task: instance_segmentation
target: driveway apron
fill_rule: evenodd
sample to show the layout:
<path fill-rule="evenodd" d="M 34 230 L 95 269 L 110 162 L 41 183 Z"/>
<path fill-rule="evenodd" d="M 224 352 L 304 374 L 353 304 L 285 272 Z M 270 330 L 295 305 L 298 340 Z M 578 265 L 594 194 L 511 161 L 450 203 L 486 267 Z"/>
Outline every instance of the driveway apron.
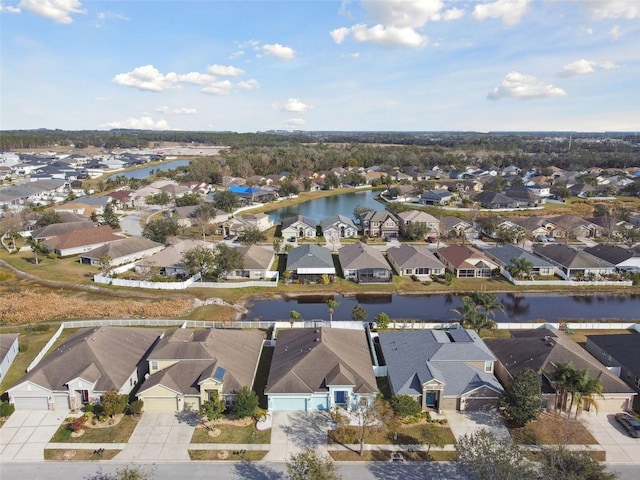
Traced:
<path fill-rule="evenodd" d="M 606 452 L 606 463 L 638 463 L 640 458 L 640 438 L 632 438 L 617 422 L 613 414 L 589 412 L 583 412 L 579 417 L 589 431 L 600 445 Z"/>
<path fill-rule="evenodd" d="M 448 421 L 449 426 L 456 439 L 460 438 L 464 435 L 472 434 L 481 429 L 485 429 L 491 432 L 498 438 L 511 438 L 501 415 L 494 411 L 447 411 L 445 416 Z"/>
<path fill-rule="evenodd" d="M 65 418 L 69 416 L 69 410 L 44 411 L 36 410 L 19 410 L 14 412 L 0 429 L 0 462 L 19 461 L 44 461 L 44 449 Z"/>
<path fill-rule="evenodd" d="M 194 414 L 161 412 L 145 412 L 142 416 L 124 449 L 114 457 L 119 461 L 190 461 L 188 451 L 192 436 L 197 421 Z"/>
<path fill-rule="evenodd" d="M 281 412 L 277 411 L 272 413 L 271 447 L 269 453 L 264 457 L 264 461 L 275 462 L 286 462 L 292 454 L 296 454 L 308 447 L 312 448 L 322 454 L 327 454 L 327 435 L 329 420 L 327 416 L 319 412 Z"/>

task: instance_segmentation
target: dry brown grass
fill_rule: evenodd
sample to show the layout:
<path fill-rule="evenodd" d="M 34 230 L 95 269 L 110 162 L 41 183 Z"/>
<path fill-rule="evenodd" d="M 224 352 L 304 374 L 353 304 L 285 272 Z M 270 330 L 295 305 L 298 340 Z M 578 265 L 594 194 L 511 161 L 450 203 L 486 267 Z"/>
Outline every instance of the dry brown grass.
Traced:
<path fill-rule="evenodd" d="M 579 420 L 544 412 L 537 419 L 520 428 L 515 428 L 510 430 L 511 435 L 515 443 L 530 445 L 569 445 L 573 444 L 584 445 L 596 445 L 597 441 Z"/>
<path fill-rule="evenodd" d="M 44 449 L 44 460 L 61 461 L 83 461 L 112 460 L 121 450 L 104 450 L 101 455 L 94 453 L 94 450 L 88 449 Z"/>

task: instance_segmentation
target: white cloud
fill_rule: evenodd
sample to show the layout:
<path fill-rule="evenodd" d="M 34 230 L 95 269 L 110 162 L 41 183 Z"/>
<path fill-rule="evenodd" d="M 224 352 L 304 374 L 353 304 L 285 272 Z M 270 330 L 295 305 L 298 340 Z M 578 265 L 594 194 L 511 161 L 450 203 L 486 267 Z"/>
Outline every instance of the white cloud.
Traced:
<path fill-rule="evenodd" d="M 87 12 L 81 9 L 81 2 L 77 0 L 22 0 L 17 7 L 23 8 L 43 17 L 50 19 L 57 23 L 68 24 L 73 22 L 71 14 L 83 14 Z"/>
<path fill-rule="evenodd" d="M 226 66 L 214 64 L 207 68 L 208 73 L 218 76 L 240 76 L 244 74 L 244 70 L 231 66 Z"/>
<path fill-rule="evenodd" d="M 305 120 L 301 118 L 289 118 L 287 122 L 287 126 L 290 127 L 300 127 L 305 125 Z"/>
<path fill-rule="evenodd" d="M 131 117 L 121 121 L 116 121 L 107 123 L 101 126 L 108 128 L 123 128 L 138 129 L 161 130 L 169 129 L 167 121 L 163 119 L 156 121 L 154 121 L 152 117 L 144 114 L 143 116 L 136 118 Z"/>
<path fill-rule="evenodd" d="M 215 80 L 214 76 L 197 72 L 190 72 L 186 74 L 169 73 L 164 77 L 169 81 L 176 83 L 187 83 L 191 84 L 200 85 L 207 84 Z"/>
<path fill-rule="evenodd" d="M 417 28 L 421 27 L 429 20 L 435 20 L 439 19 L 439 13 L 443 6 L 443 0 L 365 0 L 361 3 L 373 20 L 386 26 L 391 26 L 399 28 Z"/>
<path fill-rule="evenodd" d="M 456 8 L 452 8 L 450 9 L 445 11 L 443 15 L 442 14 L 442 19 L 446 21 L 450 21 L 457 20 L 465 16 L 465 10 L 463 9 Z"/>
<path fill-rule="evenodd" d="M 342 28 L 338 28 L 331 31 L 330 34 L 336 44 L 341 44 L 349 34 L 350 33 L 350 29 L 345 27 L 340 27 Z"/>
<path fill-rule="evenodd" d="M 497 0 L 493 2 L 476 5 L 473 12 L 473 17 L 477 20 L 481 21 L 490 18 L 501 18 L 504 25 L 511 26 L 519 23 L 524 14 L 527 12 L 529 0 Z"/>
<path fill-rule="evenodd" d="M 166 76 L 162 74 L 152 65 L 145 65 L 134 69 L 130 72 L 119 74 L 114 77 L 112 81 L 117 84 L 128 86 L 144 90 L 159 92 L 171 88 L 173 84 L 177 79 L 177 74 L 173 73 Z"/>
<path fill-rule="evenodd" d="M 272 56 L 280 59 L 287 60 L 294 58 L 296 52 L 292 48 L 284 46 L 280 44 L 266 44 L 262 46 L 262 48 L 268 56 Z"/>
<path fill-rule="evenodd" d="M 157 112 L 166 114 L 185 115 L 194 115 L 198 114 L 197 109 L 193 108 L 182 107 L 178 108 L 171 108 L 167 106 L 159 106 L 154 110 Z"/>
<path fill-rule="evenodd" d="M 311 105 L 306 104 L 295 98 L 289 98 L 285 104 L 281 109 L 281 110 L 289 112 L 304 113 L 308 111 L 313 108 Z"/>
<path fill-rule="evenodd" d="M 565 96 L 566 92 L 560 88 L 550 84 L 546 84 L 534 77 L 517 72 L 510 72 L 501 83 L 497 86 L 489 93 L 487 98 L 494 100 L 498 100 L 502 98 L 512 98 L 522 100 L 526 100 L 561 96 Z"/>
<path fill-rule="evenodd" d="M 556 74 L 559 77 L 568 77 L 588 74 L 596 71 L 596 67 L 607 69 L 616 68 L 617 65 L 610 61 L 606 61 L 601 63 L 584 59 L 580 59 L 566 64 L 561 71 Z"/>
<path fill-rule="evenodd" d="M 232 60 L 236 59 L 245 54 L 246 53 L 242 50 L 239 50 L 235 52 L 228 56 L 228 59 Z"/>
<path fill-rule="evenodd" d="M 108 21 L 128 21 L 131 19 L 123 14 L 107 11 L 105 12 L 99 12 L 96 16 L 96 20 L 94 24 L 97 28 L 101 28 Z"/>
<path fill-rule="evenodd" d="M 223 81 L 215 82 L 202 89 L 201 91 L 207 94 L 214 95 L 226 95 L 230 93 L 232 87 L 232 83 L 228 80 Z"/>
<path fill-rule="evenodd" d="M 359 58 L 360 54 L 359 52 L 352 52 L 354 53 L 349 53 L 341 55 L 343 57 L 349 58 L 353 58 L 355 59 Z"/>
<path fill-rule="evenodd" d="M 239 89 L 246 90 L 253 90 L 251 89 L 259 88 L 259 84 L 257 80 L 253 79 L 248 80 L 240 82 L 236 85 Z"/>
<path fill-rule="evenodd" d="M 4 5 L 0 3 L 0 13 L 10 13 L 17 14 L 21 13 L 21 9 L 18 7 L 13 6 L 9 5 Z"/>
<path fill-rule="evenodd" d="M 369 28 L 365 25 L 360 24 L 352 27 L 353 38 L 357 41 L 362 42 L 370 42 L 389 47 L 401 47 L 405 46 L 409 47 L 418 48 L 424 47 L 428 41 L 427 37 L 418 33 L 413 29 L 409 27 L 398 28 L 396 27 L 386 27 L 380 24 Z"/>
<path fill-rule="evenodd" d="M 579 0 L 579 4 L 586 9 L 593 19 L 598 20 L 609 18 L 640 19 L 640 2 L 637 0 Z"/>

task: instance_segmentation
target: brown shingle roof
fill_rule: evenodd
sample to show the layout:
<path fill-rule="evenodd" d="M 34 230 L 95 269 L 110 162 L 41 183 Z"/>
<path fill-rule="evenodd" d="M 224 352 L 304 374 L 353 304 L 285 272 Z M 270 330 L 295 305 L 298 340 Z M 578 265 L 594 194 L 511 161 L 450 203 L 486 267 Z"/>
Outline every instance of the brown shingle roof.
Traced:
<path fill-rule="evenodd" d="M 111 242 L 124 238 L 115 234 L 116 230 L 114 230 L 108 225 L 102 225 L 102 226 L 78 229 L 49 239 L 42 242 L 47 247 L 54 250 L 60 250 L 78 247 L 85 245 L 92 245 L 104 242 Z"/>

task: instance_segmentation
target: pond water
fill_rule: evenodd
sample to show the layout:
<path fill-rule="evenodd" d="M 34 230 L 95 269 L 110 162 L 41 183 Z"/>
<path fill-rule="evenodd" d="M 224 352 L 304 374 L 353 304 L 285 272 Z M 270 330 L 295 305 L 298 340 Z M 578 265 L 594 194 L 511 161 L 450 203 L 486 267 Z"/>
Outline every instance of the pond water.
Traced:
<path fill-rule="evenodd" d="M 107 178 L 114 179 L 123 176 L 129 179 L 135 178 L 136 179 L 143 179 L 148 177 L 159 171 L 166 171 L 188 165 L 191 160 L 177 160 L 168 162 L 125 172 L 116 173 Z"/>
<path fill-rule="evenodd" d="M 374 210 L 379 210 L 384 209 L 384 205 L 376 201 L 374 197 L 377 193 L 368 189 L 363 191 L 348 193 L 327 197 L 318 198 L 307 202 L 278 209 L 269 213 L 269 215 L 276 224 L 281 222 L 283 219 L 297 215 L 302 215 L 310 218 L 318 222 L 331 215 L 340 214 L 353 219 L 354 209 L 358 206 L 368 207 Z"/>
<path fill-rule="evenodd" d="M 500 322 L 518 322 L 541 321 L 556 322 L 560 319 L 586 319 L 592 321 L 613 318 L 629 321 L 640 321 L 640 295 L 575 295 L 497 294 L 505 308 L 505 313 L 496 312 L 495 321 Z M 352 297 L 335 296 L 334 299 L 340 302 L 333 315 L 334 320 L 351 320 L 351 311 L 356 304 L 360 303 L 368 313 L 368 320 L 372 320 L 379 313 L 383 312 L 393 319 L 413 319 L 438 322 L 456 320 L 458 315 L 450 311 L 461 304 L 461 295 L 448 294 L 419 296 L 405 295 L 368 295 Z M 250 320 L 288 320 L 290 310 L 297 310 L 304 319 L 323 319 L 328 320 L 327 297 L 310 296 L 298 298 L 275 300 L 256 300 L 247 305 L 249 311 L 243 318 Z"/>

